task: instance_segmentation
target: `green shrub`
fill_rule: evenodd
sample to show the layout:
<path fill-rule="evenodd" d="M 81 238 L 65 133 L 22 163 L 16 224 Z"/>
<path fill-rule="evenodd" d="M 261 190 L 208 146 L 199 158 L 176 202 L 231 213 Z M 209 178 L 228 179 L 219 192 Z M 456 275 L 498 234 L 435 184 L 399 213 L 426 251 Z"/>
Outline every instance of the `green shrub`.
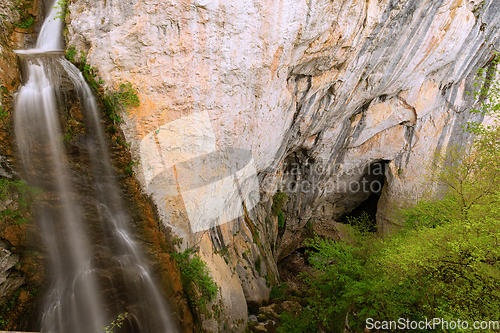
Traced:
<path fill-rule="evenodd" d="M 261 272 L 261 267 L 262 259 L 260 255 L 259 255 L 256 260 L 255 263 L 256 270 L 259 274 L 260 276 Z"/>
<path fill-rule="evenodd" d="M 278 299 L 279 299 L 287 295 L 287 289 L 288 287 L 286 283 L 283 283 L 283 284 L 276 286 L 277 285 L 272 286 L 269 297 L 271 300 Z"/>
<path fill-rule="evenodd" d="M 296 317 L 287 312 L 283 312 L 281 315 L 281 322 L 277 329 L 277 333 L 308 333 L 317 331 L 317 325 L 311 320 L 311 316 L 308 310 L 304 309 L 300 315 Z"/>
<path fill-rule="evenodd" d="M 494 115 L 495 124 L 469 123 L 466 129 L 475 135 L 472 146 L 456 147 L 434 157 L 429 179 L 429 187 L 435 189 L 412 207 L 402 210 L 400 216 L 403 228 L 383 238 L 377 238 L 368 232 L 371 221 L 365 216 L 348 219 L 349 225 L 345 226 L 349 240 L 334 240 L 317 237 L 304 243 L 314 250 L 309 252 L 309 259 L 315 271 L 313 275 L 301 275 L 309 287 L 307 299 L 311 321 L 326 327 L 328 332 L 344 332 L 346 319 L 353 332 L 363 331 L 366 319 L 383 320 L 397 320 L 401 318 L 418 321 L 428 318 L 441 318 L 445 320 L 480 321 L 498 320 L 498 310 L 500 302 L 500 205 L 500 129 L 498 122 L 500 111 L 500 83 L 496 81 L 496 68 L 500 59 L 497 55 L 492 66 L 479 72 L 477 86 L 482 86 L 476 94 L 479 107 L 475 112 Z M 280 332 L 301 332 L 301 322 L 285 316 Z"/>
<path fill-rule="evenodd" d="M 117 91 L 103 93 L 102 84 L 104 84 L 103 80 L 96 80 L 97 74 L 97 68 L 90 66 L 87 62 L 87 57 L 84 52 L 80 52 L 80 59 L 76 62 L 76 49 L 71 45 L 66 52 L 66 58 L 77 66 L 82 73 L 86 81 L 93 90 L 100 98 L 103 102 L 105 111 L 108 118 L 114 124 L 108 128 L 108 132 L 116 133 L 117 129 L 114 125 L 118 124 L 122 121 L 122 120 L 118 113 L 123 110 L 129 107 L 136 107 L 140 106 L 140 101 L 136 90 L 130 82 L 120 84 Z M 122 142 L 117 142 L 118 144 L 126 146 L 126 144 Z"/>
<path fill-rule="evenodd" d="M 128 107 L 136 107 L 140 106 L 140 100 L 135 89 L 130 82 L 120 84 L 119 88 L 117 91 L 109 93 L 103 98 L 104 105 L 108 116 L 115 124 L 121 122 L 121 118 L 116 111 L 123 110 Z"/>
<path fill-rule="evenodd" d="M 337 332 L 342 330 L 346 315 L 353 303 L 353 299 L 356 295 L 365 291 L 367 287 L 363 278 L 365 271 L 364 269 L 367 258 L 366 254 L 363 250 L 363 246 L 357 242 L 341 240 L 338 241 L 319 237 L 314 237 L 316 238 L 305 241 L 305 245 L 315 250 L 309 252 L 309 260 L 316 272 L 314 275 L 300 275 L 309 287 L 309 295 L 307 299 L 311 309 L 311 315 L 316 321 L 321 322 L 331 331 Z"/>
<path fill-rule="evenodd" d="M 130 107 L 128 106 L 136 107 L 140 106 L 140 102 L 139 98 L 135 89 L 129 81 L 128 83 L 126 83 L 120 84 L 119 89 L 118 91 L 114 93 L 116 100 L 117 103 L 123 108 Z"/>
<path fill-rule="evenodd" d="M 276 214 L 278 214 L 281 210 L 283 204 L 288 200 L 288 196 L 287 194 L 283 192 L 278 190 L 273 196 L 272 198 L 273 202 L 272 207 L 272 211 Z"/>
<path fill-rule="evenodd" d="M 30 187 L 21 181 L 16 181 L 5 178 L 0 178 L 0 200 L 12 199 L 15 203 L 15 206 L 9 205 L 0 211 L 0 219 L 7 219 L 14 223 L 20 225 L 28 222 L 29 209 L 34 198 L 41 190 Z"/>
<path fill-rule="evenodd" d="M 15 26 L 19 28 L 26 29 L 32 27 L 34 23 L 34 17 L 30 15 L 26 17 L 25 16 L 24 20 L 23 20 L 19 23 L 14 24 Z"/>
<path fill-rule="evenodd" d="M 70 0 L 58 0 L 55 6 L 53 7 L 58 9 L 58 11 L 55 17 L 55 19 L 60 19 L 64 21 L 67 14 L 69 14 L 68 3 L 69 5 Z"/>
<path fill-rule="evenodd" d="M 272 209 L 273 213 L 277 215 L 278 217 L 278 227 L 280 228 L 284 228 L 285 224 L 285 219 L 283 211 L 281 210 L 283 205 L 288 199 L 288 198 L 287 194 L 283 192 L 278 190 L 273 196 L 272 201 L 273 199 Z"/>
<path fill-rule="evenodd" d="M 285 226 L 285 222 L 284 213 L 281 211 L 279 211 L 278 214 L 278 226 L 279 228 L 283 228 Z"/>
<path fill-rule="evenodd" d="M 16 7 L 11 7 L 11 10 L 14 10 L 18 12 L 20 19 L 19 23 L 14 23 L 14 27 L 25 29 L 32 27 L 35 21 L 33 16 L 29 13 L 30 10 L 33 6 L 33 0 L 18 0 L 15 6 Z"/>
<path fill-rule="evenodd" d="M 139 161 L 132 161 L 126 165 L 124 169 L 124 171 L 127 176 L 131 176 L 133 175 L 133 171 L 132 167 L 139 164 Z"/>
<path fill-rule="evenodd" d="M 65 55 L 67 59 L 68 60 L 73 63 L 75 62 L 76 50 L 74 46 L 71 46 L 66 50 Z"/>
<path fill-rule="evenodd" d="M 9 114 L 7 111 L 6 112 L 2 106 L 0 106 L 0 119 L 2 119 L 6 118 Z"/>
<path fill-rule="evenodd" d="M 360 216 L 347 216 L 346 218 L 349 225 L 350 225 L 359 232 L 362 233 L 376 232 L 376 222 L 372 219 L 370 217 L 365 211 L 363 211 Z"/>
<path fill-rule="evenodd" d="M 213 301 L 217 296 L 219 292 L 217 284 L 209 274 L 209 270 L 206 264 L 198 255 L 193 253 L 192 249 L 188 249 L 180 253 L 171 253 L 172 258 L 176 260 L 180 268 L 182 285 L 188 296 L 192 307 L 206 314 L 208 311 L 207 306 L 207 302 Z M 196 292 L 194 288 L 196 288 L 200 294 L 200 298 L 196 296 Z"/>
<path fill-rule="evenodd" d="M 419 321 L 425 318 L 443 318 L 447 320 L 495 320 L 500 306 L 500 249 L 497 244 L 500 236 L 500 151 L 490 150 L 491 142 L 500 142 L 500 130 L 496 129 L 483 134 L 470 149 L 451 150 L 439 159 L 432 179 L 437 185 L 439 198 L 421 200 L 413 207 L 402 211 L 404 229 L 379 239 L 365 231 L 371 222 L 364 217 L 351 220 L 346 228 L 349 240 L 334 240 L 317 237 L 304 243 L 315 250 L 308 253 L 316 274 L 303 277 L 310 289 L 307 299 L 313 319 L 333 332 L 342 332 L 346 318 L 355 331 L 362 330 L 368 317 L 377 320 L 392 320 L 403 318 Z"/>

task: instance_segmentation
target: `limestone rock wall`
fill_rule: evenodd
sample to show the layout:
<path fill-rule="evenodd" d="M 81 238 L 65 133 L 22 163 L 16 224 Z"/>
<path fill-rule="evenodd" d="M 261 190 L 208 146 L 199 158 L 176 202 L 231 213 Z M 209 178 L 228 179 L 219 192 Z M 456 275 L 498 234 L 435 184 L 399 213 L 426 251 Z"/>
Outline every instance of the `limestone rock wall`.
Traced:
<path fill-rule="evenodd" d="M 109 89 L 116 89 L 120 83 L 131 82 L 138 90 L 142 106 L 124 112 L 121 128 L 131 146 L 132 156 L 141 163 L 134 169 L 143 189 L 155 202 L 163 224 L 182 240 L 181 249 L 197 246 L 221 288 L 224 323 L 208 318 L 205 325 L 212 330 L 242 330 L 247 317 L 247 304 L 259 303 L 268 297 L 269 286 L 277 276 L 276 261 L 298 247 L 307 228 L 322 232 L 335 232 L 335 222 L 366 199 L 366 193 L 345 191 L 341 185 L 360 181 L 365 170 L 376 161 L 387 163 L 386 179 L 378 207 L 377 218 L 380 229 L 390 228 L 389 213 L 392 205 L 402 198 L 418 194 L 426 164 L 436 152 L 469 140 L 461 128 L 472 117 L 467 111 L 475 101 L 466 92 L 472 90 L 477 68 L 488 65 L 498 47 L 500 3 L 493 0 L 299 0 L 261 1 L 167 0 L 73 0 L 69 7 L 67 43 L 86 53 L 90 64 L 96 67 Z M 228 215 L 232 221 L 208 230 L 192 227 L 201 221 L 200 206 L 215 206 L 215 202 L 194 200 L 215 193 L 214 179 L 225 179 L 228 168 L 222 161 L 194 163 L 198 155 L 207 155 L 238 148 L 250 166 L 244 172 L 257 174 L 258 189 L 242 199 L 247 209 L 237 208 Z M 180 178 L 176 164 L 187 163 L 187 170 L 205 176 L 184 187 L 171 181 Z M 272 197 L 279 188 L 290 197 L 284 206 L 281 220 L 272 208 Z M 155 177 L 168 171 L 172 176 Z"/>

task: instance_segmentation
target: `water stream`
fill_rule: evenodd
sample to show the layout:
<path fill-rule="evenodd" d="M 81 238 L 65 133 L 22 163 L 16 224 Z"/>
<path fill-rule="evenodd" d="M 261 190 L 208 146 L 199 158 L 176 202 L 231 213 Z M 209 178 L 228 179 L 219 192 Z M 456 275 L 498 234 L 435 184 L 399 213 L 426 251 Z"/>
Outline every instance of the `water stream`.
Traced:
<path fill-rule="evenodd" d="M 111 164 L 96 101 L 89 87 L 76 67 L 65 59 L 63 53 L 62 30 L 63 24 L 57 16 L 57 10 L 53 3 L 41 30 L 35 48 L 18 52 L 23 62 L 23 84 L 16 97 L 14 118 L 15 136 L 23 167 L 26 181 L 31 185 L 41 187 L 45 192 L 45 201 L 38 206 L 37 220 L 50 261 L 48 269 L 53 283 L 45 299 L 41 324 L 41 332 L 87 333 L 100 332 L 122 313 L 128 313 L 121 332 L 179 332 L 162 294 L 155 284 L 143 257 L 129 229 L 130 219 L 125 209 Z M 98 217 L 92 217 L 80 201 L 77 187 L 74 183 L 67 153 L 62 138 L 60 109 L 64 99 L 62 87 L 70 82 L 79 99 L 86 129 L 85 149 L 88 153 L 90 162 L 90 177 L 94 209 Z"/>

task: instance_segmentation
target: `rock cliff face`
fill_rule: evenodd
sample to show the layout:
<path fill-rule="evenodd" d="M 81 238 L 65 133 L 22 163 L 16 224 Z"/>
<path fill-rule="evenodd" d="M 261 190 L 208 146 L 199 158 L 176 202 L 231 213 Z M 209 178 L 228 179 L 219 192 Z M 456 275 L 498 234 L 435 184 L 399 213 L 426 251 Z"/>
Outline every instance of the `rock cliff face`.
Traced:
<path fill-rule="evenodd" d="M 498 48 L 500 3 L 493 0 L 293 0 L 268 1 L 158 0 L 73 0 L 69 7 L 67 43 L 86 53 L 90 64 L 96 67 L 109 89 L 116 89 L 119 83 L 131 82 L 138 90 L 142 105 L 123 114 L 122 130 L 131 146 L 132 156 L 141 163 L 134 169 L 144 192 L 151 196 L 166 227 L 182 240 L 181 249 L 196 246 L 221 288 L 224 320 L 207 319 L 204 325 L 208 330 L 235 331 L 242 329 L 247 318 L 247 304 L 260 303 L 268 297 L 269 286 L 277 277 L 277 261 L 299 247 L 307 230 L 335 234 L 335 224 L 374 194 L 379 196 L 376 213 L 379 230 L 390 229 L 390 209 L 402 199 L 418 195 L 426 165 L 435 152 L 468 141 L 461 127 L 472 118 L 468 111 L 475 100 L 465 92 L 473 90 L 476 70 L 489 64 Z M 237 192 L 243 203 L 227 212 L 218 206 L 219 202 L 228 202 L 233 184 L 222 184 L 231 174 L 241 181 Z M 279 209 L 272 209 L 272 198 L 279 189 L 290 197 Z M 202 174 L 196 181 L 181 176 L 185 171 L 191 176 Z M 374 177 L 374 168 L 381 168 L 381 177 Z M 218 152 L 226 157 L 209 160 Z M 367 186 L 367 190 L 359 190 L 355 184 Z M 214 218 L 204 220 L 204 212 Z M 223 193 L 214 201 L 215 193 Z"/>

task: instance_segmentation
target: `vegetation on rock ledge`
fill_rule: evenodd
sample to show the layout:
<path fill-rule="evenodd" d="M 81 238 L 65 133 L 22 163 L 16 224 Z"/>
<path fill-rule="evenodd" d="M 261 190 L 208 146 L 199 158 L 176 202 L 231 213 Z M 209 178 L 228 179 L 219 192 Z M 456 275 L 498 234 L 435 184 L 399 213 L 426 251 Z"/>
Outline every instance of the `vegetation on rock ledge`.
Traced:
<path fill-rule="evenodd" d="M 207 303 L 215 300 L 219 292 L 217 284 L 209 274 L 209 270 L 205 262 L 196 254 L 194 254 L 192 249 L 188 249 L 180 253 L 171 253 L 171 257 L 175 259 L 180 269 L 183 288 L 187 293 L 192 307 L 203 314 L 208 315 Z"/>

